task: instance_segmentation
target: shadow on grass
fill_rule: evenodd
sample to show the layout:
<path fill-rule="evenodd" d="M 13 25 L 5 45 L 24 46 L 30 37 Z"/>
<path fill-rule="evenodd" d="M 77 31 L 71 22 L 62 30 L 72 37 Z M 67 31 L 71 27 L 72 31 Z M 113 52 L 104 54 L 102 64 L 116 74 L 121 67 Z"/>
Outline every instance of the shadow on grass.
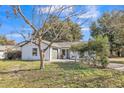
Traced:
<path fill-rule="evenodd" d="M 21 70 L 16 70 L 3 72 L 0 72 L 0 74 L 9 74 L 21 72 L 26 71 L 35 71 L 40 69 L 19 69 Z"/>
<path fill-rule="evenodd" d="M 88 67 L 87 65 L 77 62 L 78 63 L 72 62 L 55 62 L 51 64 L 52 65 L 46 66 L 46 67 L 43 71 L 49 72 L 53 72 L 51 71 L 56 72 L 57 72 L 65 70 L 67 71 L 70 70 L 91 70 L 92 68 L 93 67 Z M 0 71 L 0 74 L 8 74 L 21 72 L 26 71 L 37 71 L 41 69 L 37 68 L 34 68 L 36 69 L 31 68 L 29 69 L 23 69 L 8 71 Z"/>
<path fill-rule="evenodd" d="M 88 70 L 89 67 L 85 65 L 78 62 L 77 63 L 75 62 L 56 62 L 52 64 L 57 64 L 59 68 L 61 68 L 65 70 Z"/>
<path fill-rule="evenodd" d="M 18 62 L 16 61 L 21 62 L 40 62 L 37 60 L 22 60 L 18 59 L 16 60 L 12 59 L 14 60 L 4 59 L 0 59 L 0 61 L 7 62 Z"/>

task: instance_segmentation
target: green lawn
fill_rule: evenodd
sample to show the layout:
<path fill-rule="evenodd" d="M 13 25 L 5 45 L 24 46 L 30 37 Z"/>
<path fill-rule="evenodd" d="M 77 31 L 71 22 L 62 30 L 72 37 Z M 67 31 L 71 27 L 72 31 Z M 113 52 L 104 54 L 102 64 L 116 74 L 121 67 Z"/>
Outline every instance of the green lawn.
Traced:
<path fill-rule="evenodd" d="M 44 87 L 55 87 L 53 88 L 60 87 L 99 87 L 124 87 L 124 72 L 122 72 L 106 69 L 98 69 L 89 67 L 80 63 L 74 63 L 70 62 L 66 63 L 56 63 L 46 64 L 46 69 L 43 71 L 38 70 L 39 66 L 39 62 L 13 61 L 0 61 L 0 87 L 28 87 L 32 88 L 37 87 L 41 88 Z"/>

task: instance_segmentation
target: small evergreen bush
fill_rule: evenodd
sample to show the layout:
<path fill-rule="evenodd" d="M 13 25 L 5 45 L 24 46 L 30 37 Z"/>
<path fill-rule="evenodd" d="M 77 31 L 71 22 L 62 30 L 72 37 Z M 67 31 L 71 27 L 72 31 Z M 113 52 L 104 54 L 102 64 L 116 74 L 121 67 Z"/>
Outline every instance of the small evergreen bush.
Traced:
<path fill-rule="evenodd" d="M 105 36 L 104 37 L 100 35 L 98 36 L 97 36 L 92 40 L 91 40 L 87 43 L 75 46 L 72 47 L 72 49 L 76 51 L 76 50 L 79 51 L 81 56 L 89 59 L 86 60 L 91 61 L 91 63 L 95 66 L 99 66 L 99 63 L 104 69 L 106 67 L 109 62 L 108 58 L 109 56 L 109 52 L 110 50 L 108 38 Z M 85 55 L 87 56 L 84 56 Z"/>

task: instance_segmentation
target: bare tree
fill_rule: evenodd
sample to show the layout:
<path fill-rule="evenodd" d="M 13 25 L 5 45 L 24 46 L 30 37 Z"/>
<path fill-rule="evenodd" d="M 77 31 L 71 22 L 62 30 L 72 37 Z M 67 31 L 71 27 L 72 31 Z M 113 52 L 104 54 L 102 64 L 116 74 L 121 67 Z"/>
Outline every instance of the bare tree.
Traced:
<path fill-rule="evenodd" d="M 50 42 L 46 48 L 42 49 L 42 44 L 41 44 L 43 40 L 43 37 L 45 33 L 51 33 L 50 28 L 45 26 L 47 25 L 46 24 L 49 19 L 51 15 L 57 16 L 59 18 L 63 21 L 67 21 L 69 19 L 73 20 L 76 23 L 80 23 L 78 24 L 83 25 L 87 20 L 87 19 L 85 20 L 80 18 L 80 16 L 81 16 L 87 12 L 87 10 L 85 10 L 84 6 L 32 6 L 34 7 L 32 13 L 32 20 L 28 19 L 28 18 L 24 13 L 23 8 L 22 10 L 21 6 L 12 6 L 13 10 L 15 15 L 17 16 L 19 15 L 22 19 L 23 20 L 24 20 L 27 25 L 29 25 L 32 30 L 31 38 L 28 40 L 30 41 L 37 46 L 38 46 L 39 50 L 40 58 L 40 69 L 44 69 L 44 54 L 49 47 L 58 39 L 60 39 L 61 36 L 66 34 L 68 32 L 63 32 L 62 29 L 65 28 L 68 30 L 70 29 L 66 24 L 62 24 L 62 25 L 55 23 L 56 27 L 56 28 L 53 29 L 55 30 L 51 30 L 54 32 L 55 38 L 52 40 Z M 56 31 L 59 29 L 59 32 Z M 23 35 L 22 35 L 23 37 L 25 36 Z"/>

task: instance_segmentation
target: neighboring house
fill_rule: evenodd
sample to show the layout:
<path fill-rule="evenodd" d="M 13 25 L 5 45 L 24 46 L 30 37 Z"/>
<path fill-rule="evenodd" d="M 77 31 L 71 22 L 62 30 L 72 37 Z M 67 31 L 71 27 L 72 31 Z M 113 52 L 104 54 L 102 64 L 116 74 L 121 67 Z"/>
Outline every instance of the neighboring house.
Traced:
<path fill-rule="evenodd" d="M 113 49 L 112 53 L 110 57 L 124 57 L 124 45 L 122 48 L 118 49 L 119 48 L 114 48 L 114 51 Z"/>
<path fill-rule="evenodd" d="M 6 56 L 5 55 L 6 52 L 9 51 L 16 50 L 20 50 L 20 48 L 15 46 L 16 45 L 0 45 L 0 59 L 5 59 Z"/>
<path fill-rule="evenodd" d="M 0 59 L 4 59 L 5 57 L 4 53 L 6 52 L 4 52 L 5 50 L 1 45 L 0 47 Z"/>
<path fill-rule="evenodd" d="M 45 58 L 43 58 L 47 61 L 51 61 L 64 60 L 73 60 L 76 58 L 74 57 L 79 58 L 79 56 L 78 52 L 72 52 L 70 49 L 71 45 L 76 44 L 82 43 L 80 42 L 56 42 L 58 43 L 53 43 L 46 51 L 44 55 L 45 55 Z M 22 57 L 22 60 L 39 60 L 40 58 L 38 48 L 36 45 L 30 42 L 28 42 L 23 44 L 19 46 L 21 46 Z M 43 40 L 41 44 L 42 45 L 42 49 L 46 48 L 50 42 Z"/>

